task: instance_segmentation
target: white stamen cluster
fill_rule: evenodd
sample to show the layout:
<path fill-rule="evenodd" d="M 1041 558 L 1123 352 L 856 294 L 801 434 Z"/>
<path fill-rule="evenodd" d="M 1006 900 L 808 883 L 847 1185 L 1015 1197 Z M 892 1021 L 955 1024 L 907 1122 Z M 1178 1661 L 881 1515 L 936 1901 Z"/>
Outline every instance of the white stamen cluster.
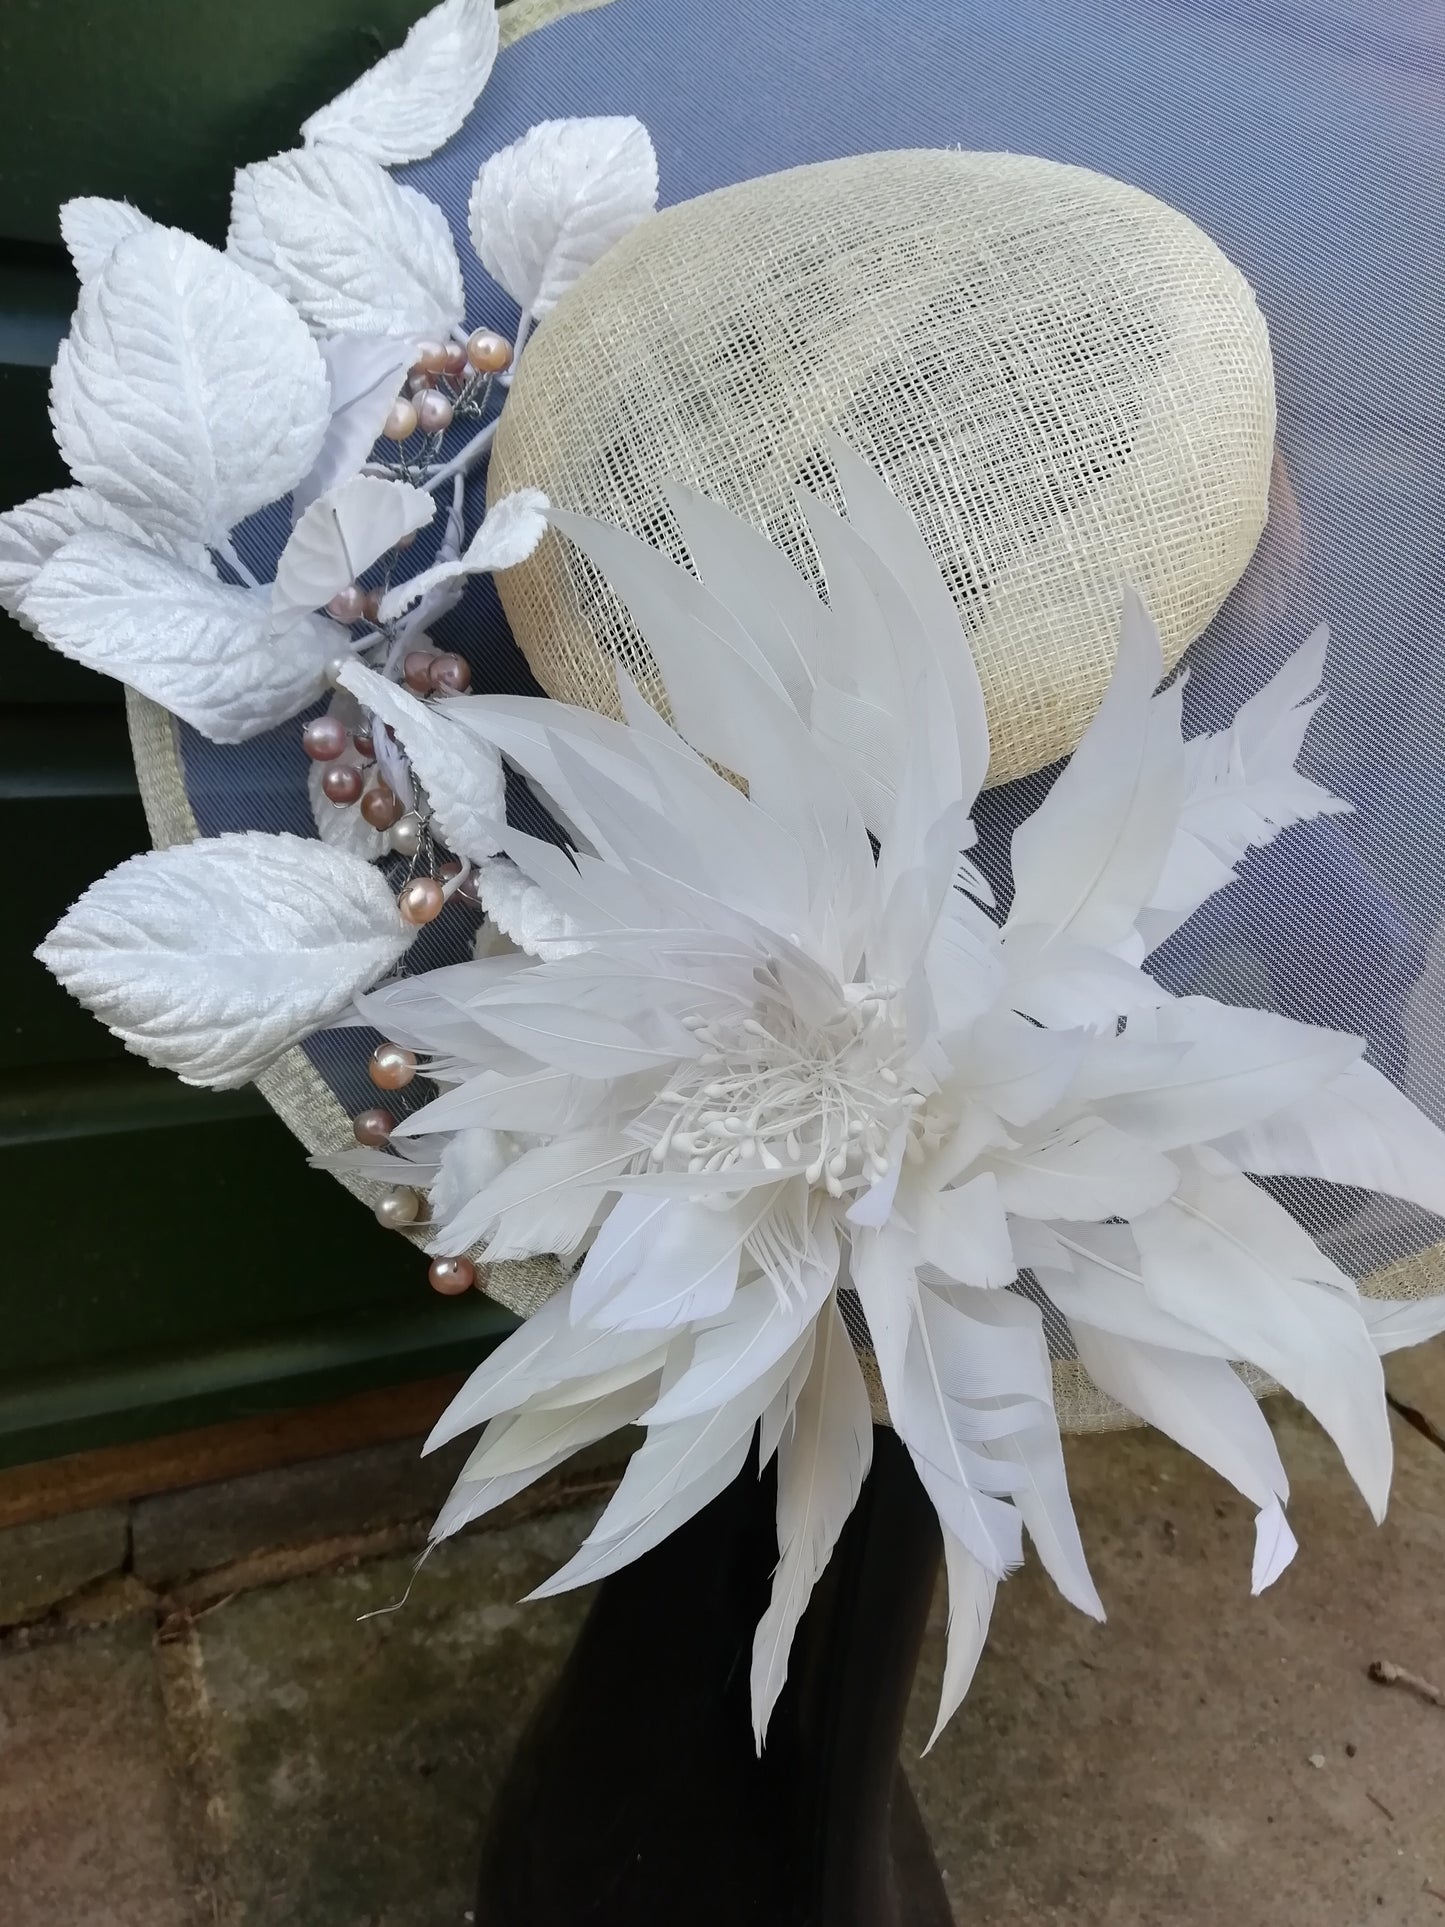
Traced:
<path fill-rule="evenodd" d="M 654 1166 L 705 1172 L 741 1167 L 797 1171 L 836 1198 L 886 1174 L 896 1131 L 911 1126 L 928 1100 L 906 1086 L 901 1070 L 909 1052 L 893 1013 L 896 985 L 859 984 L 847 987 L 837 1012 L 823 1022 L 807 1022 L 784 997 L 764 994 L 748 1016 L 685 1020 L 703 1050 L 657 1101 L 672 1112 L 649 1154 Z"/>

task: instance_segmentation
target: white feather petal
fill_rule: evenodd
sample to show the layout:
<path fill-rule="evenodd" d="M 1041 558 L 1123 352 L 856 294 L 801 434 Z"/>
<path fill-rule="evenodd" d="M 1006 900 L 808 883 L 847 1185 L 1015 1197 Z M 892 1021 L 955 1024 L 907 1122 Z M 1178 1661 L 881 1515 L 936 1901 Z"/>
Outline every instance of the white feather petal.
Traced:
<path fill-rule="evenodd" d="M 1070 1122 L 1042 1141 L 989 1153 L 985 1165 L 997 1178 L 1000 1199 L 1006 1211 L 1025 1217 L 1099 1222 L 1113 1217 L 1130 1218 L 1161 1203 L 1175 1188 L 1178 1172 L 1170 1160 L 1095 1117 L 1086 1116 Z"/>
<path fill-rule="evenodd" d="M 1357 1060 L 1325 1088 L 1216 1143 L 1220 1153 L 1242 1169 L 1265 1176 L 1296 1176 L 1364 1187 L 1411 1202 L 1445 1216 L 1445 1135 L 1381 1071 Z"/>
<path fill-rule="evenodd" d="M 1229 1355 L 1259 1365 L 1302 1402 L 1332 1437 L 1376 1518 L 1383 1517 L 1391 1473 L 1392 1445 L 1382 1371 L 1359 1306 L 1336 1285 L 1347 1284 L 1282 1208 L 1238 1174 L 1188 1169 L 1174 1198 L 1133 1222 L 1147 1293 L 1165 1310 L 1216 1339 Z"/>
<path fill-rule="evenodd" d="M 968 1692 L 984 1649 L 999 1580 L 972 1556 L 962 1542 L 945 1527 L 943 1537 L 948 1593 L 947 1649 L 937 1718 L 924 1752 L 930 1751 Z"/>
<path fill-rule="evenodd" d="M 1108 947 L 1126 938 L 1157 883 L 1173 836 L 1182 799 L 1183 767 L 1179 718 L 1180 688 L 1177 683 L 1156 699 L 1151 696 L 1163 668 L 1157 631 L 1138 593 L 1125 589 L 1118 657 L 1107 692 L 1087 732 L 1039 809 L 1013 834 L 1012 859 L 1015 891 L 1008 928 L 1038 927 L 1050 940 L 1065 938 Z"/>
<path fill-rule="evenodd" d="M 858 1499 L 872 1456 L 872 1424 L 868 1393 L 835 1299 L 823 1309 L 808 1376 L 797 1396 L 792 1430 L 779 1441 L 777 1511 L 779 1556 L 769 1604 L 757 1628 L 752 1651 L 751 1694 L 754 1735 L 760 1753 L 769 1719 L 785 1681 L 793 1638 L 813 1590 Z"/>

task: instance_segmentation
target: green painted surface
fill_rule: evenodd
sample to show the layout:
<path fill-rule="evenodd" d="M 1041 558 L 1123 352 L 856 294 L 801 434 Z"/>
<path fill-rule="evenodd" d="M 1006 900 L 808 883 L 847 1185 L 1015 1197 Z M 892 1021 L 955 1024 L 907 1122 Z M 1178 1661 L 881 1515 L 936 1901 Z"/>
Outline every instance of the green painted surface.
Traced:
<path fill-rule="evenodd" d="M 427 1290 L 423 1255 L 375 1226 L 364 1206 L 306 1163 L 302 1150 L 254 1093 L 199 1093 L 133 1059 L 32 960 L 34 945 L 89 882 L 149 843 L 129 759 L 120 686 L 67 662 L 0 615 L 6 670 L 0 713 L 0 795 L 11 853 L 10 913 L 0 924 L 0 1188 L 6 1233 L 0 1288 L 0 1465 L 287 1407 L 472 1364 L 511 1320 L 478 1295 L 443 1301 Z M 58 203 L 80 193 L 128 198 L 152 216 L 221 242 L 235 166 L 295 144 L 301 120 L 401 38 L 427 0 L 254 0 L 246 7 L 134 0 L 0 0 L 0 419 L 0 509 L 68 481 L 47 423 L 48 368 L 75 301 L 76 283 L 58 236 Z"/>
<path fill-rule="evenodd" d="M 58 241 L 57 208 L 67 197 L 89 194 L 129 199 L 151 216 L 217 241 L 224 235 L 231 177 L 236 166 L 297 144 L 300 122 L 403 37 L 424 0 L 252 0 L 243 5 L 198 4 L 196 0 L 84 0 L 6 0 L 0 11 L 0 178 L 5 182 L 4 227 L 8 238 L 49 244 Z"/>

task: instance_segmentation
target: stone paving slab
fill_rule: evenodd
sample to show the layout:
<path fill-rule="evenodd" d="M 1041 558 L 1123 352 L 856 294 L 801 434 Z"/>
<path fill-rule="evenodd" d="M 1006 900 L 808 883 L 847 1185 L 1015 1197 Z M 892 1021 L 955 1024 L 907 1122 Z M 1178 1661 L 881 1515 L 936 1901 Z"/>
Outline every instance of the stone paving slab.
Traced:
<path fill-rule="evenodd" d="M 482 1819 L 526 1716 L 567 1651 L 587 1601 L 583 1595 L 519 1606 L 522 1596 L 566 1560 L 596 1515 L 572 1510 L 457 1541 L 422 1569 L 405 1609 L 373 1619 L 359 1616 L 399 1601 L 413 1572 L 411 1560 L 389 1558 L 351 1572 L 302 1581 L 238 1598 L 197 1625 L 214 1733 L 216 1791 L 225 1808 L 231 1891 L 243 1927 L 462 1927 L 472 1903 Z"/>
<path fill-rule="evenodd" d="M 178 1812 L 147 1619 L 140 1618 L 75 1639 L 0 1656 L 0 1919 L 6 1927 L 199 1927 L 178 1830 Z"/>
<path fill-rule="evenodd" d="M 118 1505 L 41 1520 L 0 1530 L 0 1628 L 33 1619 L 95 1580 L 119 1570 L 126 1560 L 129 1528 L 128 1508 Z"/>
<path fill-rule="evenodd" d="M 1099 1628 L 1064 1604 L 1032 1564 L 1006 1585 L 971 1697 L 933 1754 L 921 1761 L 943 1655 L 941 1599 L 911 1717 L 910 1770 L 964 1927 L 1445 1927 L 1445 1709 L 1366 1677 L 1375 1658 L 1445 1682 L 1445 1450 L 1397 1418 L 1398 1471 L 1390 1519 L 1377 1531 L 1324 1438 L 1290 1406 L 1272 1412 L 1292 1478 L 1300 1557 L 1273 1590 L 1249 1598 L 1250 1510 L 1211 1474 L 1147 1431 L 1072 1441 L 1071 1484 L 1110 1623 Z M 413 1562 L 395 1555 L 218 1597 L 199 1612 L 149 1610 L 26 1650 L 23 1632 L 0 1650 L 0 1927 L 465 1927 L 483 1818 L 518 1731 L 569 1645 L 587 1595 L 522 1606 L 521 1595 L 568 1556 L 596 1511 L 575 1505 L 463 1538 L 424 1568 L 404 1611 L 360 1618 L 401 1599 Z M 1410 1363 L 1409 1403 L 1444 1415 L 1445 1345 Z"/>
<path fill-rule="evenodd" d="M 1445 1922 L 1445 1710 L 1366 1678 L 1371 1659 L 1387 1658 L 1438 1681 L 1445 1678 L 1445 1455 L 1397 1419 L 1397 1473 L 1389 1520 L 1376 1530 L 1326 1439 L 1289 1407 L 1273 1414 L 1294 1491 L 1290 1514 L 1302 1548 L 1293 1566 L 1259 1599 L 1249 1598 L 1250 1510 L 1203 1467 L 1148 1432 L 1080 1439 L 1070 1446 L 1070 1477 L 1086 1547 L 1110 1620 L 1100 1628 L 1062 1602 L 1033 1563 L 1003 1586 L 989 1644 L 962 1712 L 912 1778 L 943 1863 L 959 1923 L 1014 1927 L 1423 1927 Z M 941 1600 L 913 1711 L 914 1754 L 929 1732 L 942 1656 Z"/>
<path fill-rule="evenodd" d="M 423 1459 L 419 1437 L 382 1444 L 139 1500 L 132 1509 L 133 1570 L 146 1584 L 165 1586 L 192 1574 L 232 1563 L 258 1551 L 321 1538 L 361 1533 L 392 1522 L 435 1516 L 474 1442 L 470 1437 Z"/>

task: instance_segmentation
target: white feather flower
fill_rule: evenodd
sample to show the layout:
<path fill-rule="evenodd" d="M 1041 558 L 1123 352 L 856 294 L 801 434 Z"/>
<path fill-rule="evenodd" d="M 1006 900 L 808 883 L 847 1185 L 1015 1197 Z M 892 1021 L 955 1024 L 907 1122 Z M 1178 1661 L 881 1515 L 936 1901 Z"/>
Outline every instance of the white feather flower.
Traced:
<path fill-rule="evenodd" d="M 463 698 L 444 705 L 408 745 L 421 783 L 460 804 L 458 771 L 474 756 L 479 793 L 500 750 L 546 794 L 575 841 L 572 855 L 491 820 L 486 839 L 551 901 L 567 941 L 538 936 L 539 959 L 493 958 L 372 994 L 367 1014 L 434 1057 L 446 1091 L 402 1129 L 509 1131 L 528 1148 L 466 1196 L 451 1184 L 437 1248 L 586 1254 L 568 1287 L 473 1374 L 432 1442 L 487 1424 L 435 1532 L 452 1533 L 601 1432 L 638 1421 L 648 1437 L 580 1553 L 540 1591 L 552 1593 L 617 1570 L 705 1504 L 741 1468 L 756 1430 L 778 1455 L 780 1562 L 754 1660 L 754 1718 L 760 1745 L 799 1616 L 854 1501 L 870 1455 L 869 1405 L 842 1321 L 845 1307 L 866 1319 L 890 1415 L 939 1514 L 954 1597 L 941 1724 L 968 1686 L 998 1581 L 1020 1562 L 1024 1532 L 1069 1600 L 1102 1617 L 1067 1493 L 1039 1295 L 1069 1323 L 1082 1361 L 1104 1389 L 1214 1466 L 1259 1507 L 1256 1591 L 1292 1557 L 1286 1480 L 1269 1428 L 1233 1366 L 1247 1360 L 1294 1393 L 1330 1432 L 1377 1517 L 1385 1507 L 1392 1453 L 1378 1353 L 1402 1337 L 1367 1316 L 1355 1287 L 1247 1171 L 1282 1171 L 1380 1187 L 1445 1211 L 1445 1139 L 1363 1060 L 1363 1040 L 1198 998 L 1174 1000 L 1146 969 L 1143 926 L 1174 923 L 1228 876 L 1233 860 L 1289 823 L 1342 806 L 1293 771 L 1322 658 L 1313 641 L 1220 740 L 1184 746 L 1177 684 L 1156 695 L 1161 653 L 1147 610 L 1126 590 L 1116 673 L 1093 725 L 1041 808 L 1014 836 L 1012 911 L 1000 924 L 964 854 L 989 751 L 981 697 L 952 606 L 912 524 L 874 474 L 836 449 L 852 524 L 808 503 L 831 574 L 828 606 L 757 565 L 757 535 L 707 509 L 707 568 L 719 594 L 614 529 L 555 517 L 609 573 L 665 672 L 677 735 L 619 671 L 625 725 L 542 700 Z M 825 726 L 840 694 L 885 708 L 894 754 L 861 768 Z M 745 796 L 703 757 L 723 758 L 750 786 Z M 678 645 L 702 624 L 707 653 Z M 1036 1297 L 1005 1289 L 1028 1270 Z M 1440 1305 L 1411 1335 L 1441 1328 Z"/>

